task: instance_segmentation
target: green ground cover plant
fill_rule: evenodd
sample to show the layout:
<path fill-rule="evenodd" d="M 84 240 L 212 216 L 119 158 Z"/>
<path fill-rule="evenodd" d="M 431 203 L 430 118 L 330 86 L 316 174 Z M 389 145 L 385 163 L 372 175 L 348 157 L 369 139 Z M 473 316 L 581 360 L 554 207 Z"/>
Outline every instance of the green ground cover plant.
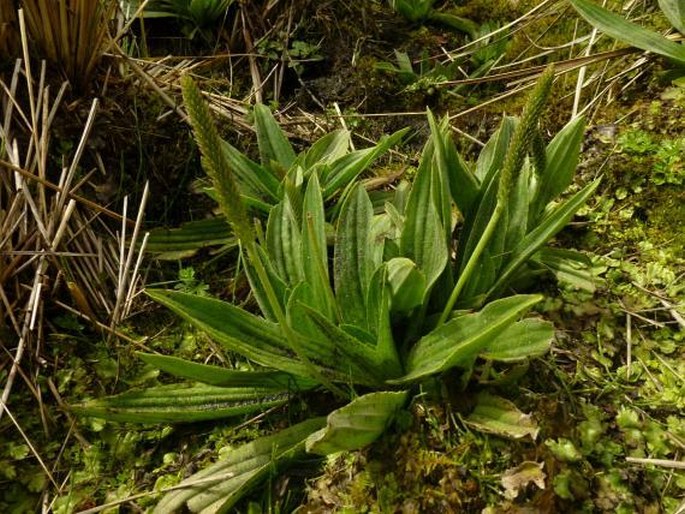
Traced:
<path fill-rule="evenodd" d="M 266 131 L 260 143 L 263 161 L 295 171 L 285 175 L 283 199 L 270 208 L 265 234 L 250 221 L 249 207 L 264 208 L 257 202 L 244 201 L 232 165 L 196 86 L 188 76 L 183 81 L 184 96 L 206 170 L 212 180 L 218 202 L 241 246 L 245 270 L 262 315 L 258 316 L 226 302 L 178 291 L 150 290 L 148 294 L 201 329 L 226 348 L 257 364 L 255 371 L 238 371 L 190 362 L 171 356 L 140 354 L 144 361 L 164 371 L 198 383 L 175 384 L 130 392 L 77 406 L 77 412 L 113 420 L 149 423 L 216 419 L 265 410 L 288 401 L 292 395 L 323 386 L 342 407 L 247 445 L 188 479 L 158 504 L 159 513 L 184 507 L 197 512 L 226 511 L 252 486 L 271 472 L 272 466 L 303 452 L 324 455 L 366 446 L 382 434 L 419 384 L 459 367 L 466 384 L 479 358 L 489 362 L 516 363 L 547 352 L 555 331 L 549 321 L 521 317 L 543 297 L 536 295 L 510 295 L 548 254 L 538 252 L 568 221 L 598 185 L 595 181 L 563 201 L 551 204 L 572 180 L 583 128 L 582 119 L 573 121 L 545 148 L 537 125 L 555 76 L 551 68 L 543 75 L 520 120 L 507 117 L 472 171 L 457 154 L 446 122 L 438 123 L 429 112 L 431 134 L 409 194 L 404 188 L 376 215 L 366 190 L 358 184 L 349 187 L 335 208 L 334 233 L 330 260 L 326 232 L 325 199 L 335 188 L 322 186 L 329 179 L 321 166 L 292 167 L 295 157 L 280 131 Z M 473 423 L 512 437 L 535 436 L 535 426 L 517 425 L 520 415 L 512 404 L 484 394 L 471 416 Z M 455 206 L 465 217 L 455 258 L 451 258 Z M 254 181 L 273 180 L 263 168 L 249 178 Z"/>
<path fill-rule="evenodd" d="M 391 7 L 408 21 L 414 23 L 425 23 L 430 22 L 447 26 L 473 36 L 477 29 L 477 25 L 470 20 L 448 13 L 439 11 L 433 8 L 436 0 L 390 0 Z"/>

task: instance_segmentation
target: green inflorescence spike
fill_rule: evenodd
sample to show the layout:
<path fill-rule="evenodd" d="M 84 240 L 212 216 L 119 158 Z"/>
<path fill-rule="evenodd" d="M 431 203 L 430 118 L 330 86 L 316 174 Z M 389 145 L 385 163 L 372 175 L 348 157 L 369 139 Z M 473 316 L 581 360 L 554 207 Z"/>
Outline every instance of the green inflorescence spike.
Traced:
<path fill-rule="evenodd" d="M 209 110 L 192 78 L 188 75 L 184 75 L 181 79 L 182 92 L 184 100 L 197 143 L 202 155 L 202 164 L 205 170 L 210 177 L 219 195 L 219 205 L 232 227 L 239 240 L 243 243 L 254 240 L 254 232 L 251 228 L 248 215 L 240 194 L 237 184 L 223 153 L 219 135 Z"/>
<path fill-rule="evenodd" d="M 498 202 L 504 203 L 512 184 L 523 165 L 526 154 L 531 147 L 538 131 L 538 122 L 543 111 L 552 86 L 554 75 L 554 67 L 550 65 L 542 74 L 530 96 L 522 114 L 521 119 L 514 132 L 509 152 L 503 166 L 498 189 Z"/>

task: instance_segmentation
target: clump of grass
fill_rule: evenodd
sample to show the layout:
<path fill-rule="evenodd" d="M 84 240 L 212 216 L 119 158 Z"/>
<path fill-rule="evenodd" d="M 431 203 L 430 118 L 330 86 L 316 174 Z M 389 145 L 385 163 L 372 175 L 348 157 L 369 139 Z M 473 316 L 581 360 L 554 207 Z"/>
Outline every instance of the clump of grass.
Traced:
<path fill-rule="evenodd" d="M 69 82 L 79 88 L 84 88 L 89 84 L 95 70 L 106 50 L 109 37 L 109 25 L 118 3 L 112 0 L 95 1 L 89 0 L 60 0 L 56 1 L 26 0 L 23 3 L 29 35 L 39 51 L 47 60 L 60 68 Z"/>

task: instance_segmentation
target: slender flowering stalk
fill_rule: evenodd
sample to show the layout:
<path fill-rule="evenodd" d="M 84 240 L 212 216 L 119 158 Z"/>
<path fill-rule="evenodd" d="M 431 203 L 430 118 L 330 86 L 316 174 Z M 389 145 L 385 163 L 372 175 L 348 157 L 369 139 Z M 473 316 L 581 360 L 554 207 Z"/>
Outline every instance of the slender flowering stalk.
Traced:
<path fill-rule="evenodd" d="M 500 177 L 497 200 L 498 204 L 506 202 L 509 191 L 523 165 L 526 154 L 532 146 L 538 133 L 538 122 L 542 114 L 553 83 L 554 73 L 553 65 L 549 65 L 542 74 L 536 86 L 531 93 L 520 120 L 514 132 L 510 146 L 510 150 L 507 154 Z"/>
<path fill-rule="evenodd" d="M 263 287 L 274 314 L 292 349 L 310 370 L 311 376 L 318 379 L 320 383 L 339 396 L 345 396 L 344 392 L 332 383 L 318 370 L 307 356 L 288 322 L 257 250 L 256 232 L 252 229 L 247 212 L 235 179 L 222 149 L 221 141 L 209 110 L 192 78 L 185 74 L 181 79 L 182 93 L 196 141 L 201 152 L 203 167 L 210 177 L 219 196 L 219 205 L 231 225 L 258 277 Z"/>
<path fill-rule="evenodd" d="M 461 292 L 475 269 L 482 253 L 487 246 L 495 230 L 507 203 L 509 194 L 516 177 L 522 168 L 526 154 L 533 145 L 538 131 L 538 121 L 543 111 L 552 86 L 554 75 L 554 67 L 550 65 L 543 73 L 530 96 L 520 120 L 513 134 L 508 153 L 499 178 L 496 205 L 481 238 L 478 242 L 455 286 L 437 324 L 446 322 Z"/>

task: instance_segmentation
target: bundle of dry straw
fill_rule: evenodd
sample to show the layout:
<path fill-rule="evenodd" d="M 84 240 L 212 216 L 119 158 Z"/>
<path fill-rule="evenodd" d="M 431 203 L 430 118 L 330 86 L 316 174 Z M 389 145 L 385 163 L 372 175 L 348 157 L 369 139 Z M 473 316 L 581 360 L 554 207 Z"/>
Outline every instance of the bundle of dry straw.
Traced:
<path fill-rule="evenodd" d="M 60 112 L 58 108 L 66 90 L 66 83 L 54 94 L 47 83 L 45 62 L 36 78 L 32 72 L 23 14 L 20 9 L 19 14 L 23 59 L 18 59 L 9 80 L 0 82 L 0 379 L 0 419 L 7 410 L 11 391 L 17 376 L 22 377 L 42 405 L 40 388 L 35 387 L 37 376 L 41 373 L 49 322 L 46 312 L 65 309 L 109 332 L 129 313 L 141 281 L 139 273 L 146 236 L 138 245 L 147 191 L 146 186 L 135 223 L 127 218 L 128 201 L 124 200 L 123 214 L 118 214 L 85 198 L 83 190 L 94 172 L 81 169 L 80 164 L 97 111 L 98 100 L 93 101 L 78 144 L 69 161 L 56 164 L 56 153 L 51 147 L 53 123 Z"/>

